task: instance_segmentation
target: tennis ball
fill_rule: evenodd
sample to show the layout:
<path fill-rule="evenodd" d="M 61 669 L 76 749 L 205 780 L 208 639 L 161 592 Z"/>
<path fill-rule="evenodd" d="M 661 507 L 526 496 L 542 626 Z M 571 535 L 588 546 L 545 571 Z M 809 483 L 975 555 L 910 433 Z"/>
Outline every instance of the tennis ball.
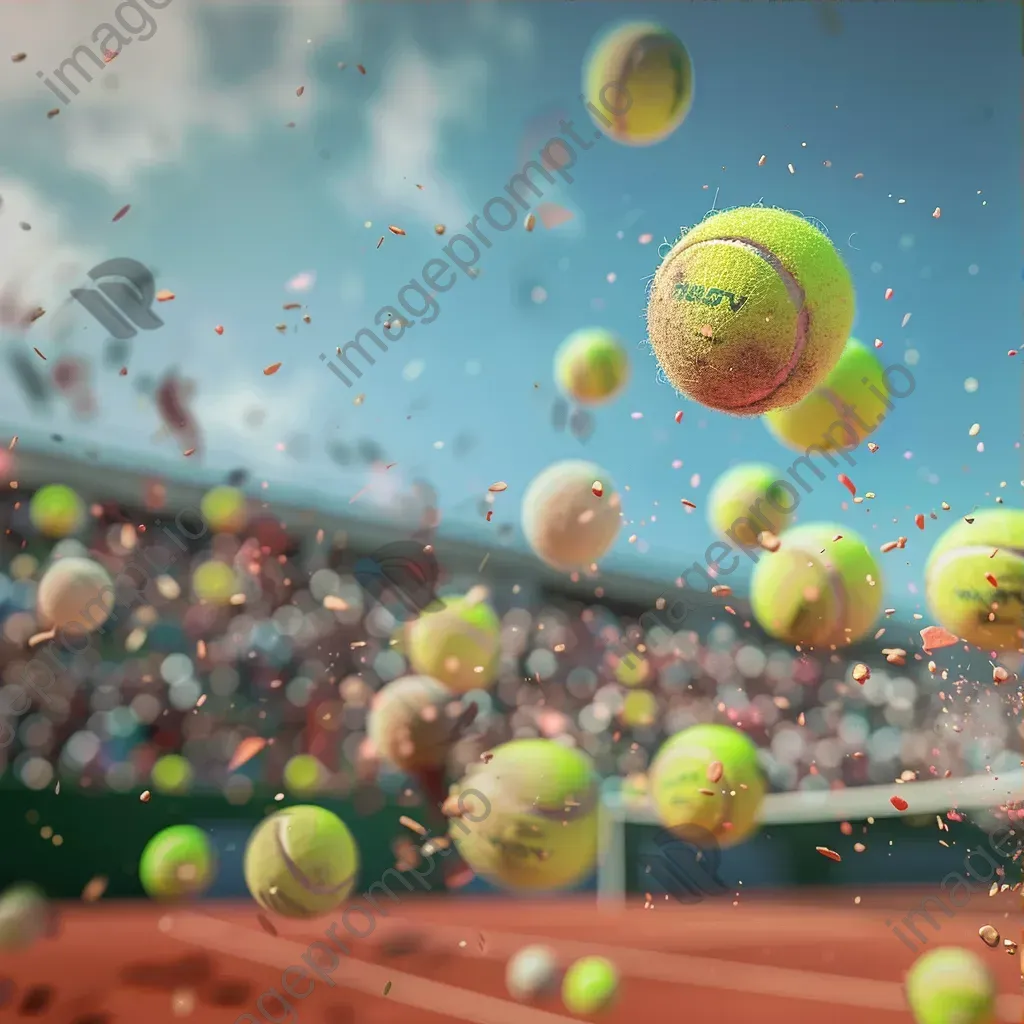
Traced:
<path fill-rule="evenodd" d="M 434 679 L 424 676 L 406 676 L 387 684 L 373 696 L 366 732 L 379 756 L 406 772 L 443 767 L 454 739 L 457 722 L 464 709 L 450 690 Z"/>
<path fill-rule="evenodd" d="M 782 473 L 769 465 L 754 463 L 745 463 L 732 468 L 721 475 L 714 484 L 708 500 L 708 521 L 713 531 L 721 538 L 748 547 L 757 546 L 757 534 L 767 529 L 778 535 L 791 523 L 796 505 L 780 484 Z"/>
<path fill-rule="evenodd" d="M 578 460 L 565 460 L 551 465 L 534 478 L 523 497 L 522 524 L 527 541 L 536 555 L 549 566 L 561 572 L 584 570 L 604 556 L 613 544 L 621 526 L 621 501 L 607 473 L 594 463 Z"/>
<path fill-rule="evenodd" d="M 770 433 L 783 443 L 796 450 L 805 452 L 812 446 L 831 451 L 854 448 L 869 436 L 883 420 L 887 411 L 888 390 L 883 366 L 873 351 L 855 338 L 849 338 L 838 361 L 821 385 L 796 404 L 765 413 L 764 422 Z"/>
<path fill-rule="evenodd" d="M 311 805 L 298 805 L 274 813 L 258 825 L 251 835 L 245 850 L 243 869 L 246 883 L 251 895 L 261 907 L 286 917 L 311 918 L 330 912 L 346 899 L 354 886 L 359 866 L 359 855 L 353 836 L 343 821 L 330 811 Z"/>
<path fill-rule="evenodd" d="M 662 371 L 678 390 L 709 408 L 747 417 L 791 405 L 806 397 L 834 368 L 848 337 L 854 314 L 854 292 L 849 273 L 829 239 L 803 218 L 776 208 L 746 207 L 714 214 L 681 237 L 656 270 L 647 308 L 648 335 Z"/>
<path fill-rule="evenodd" d="M 70 556 L 60 558 L 53 562 L 40 580 L 37 592 L 37 608 L 40 619 L 55 630 L 83 635 L 90 633 L 104 625 L 113 610 L 115 599 L 113 583 L 105 568 L 89 558 Z"/>
<path fill-rule="evenodd" d="M 245 494 L 238 489 L 228 486 L 219 486 L 208 491 L 201 500 L 200 509 L 202 515 L 212 530 L 222 533 L 237 533 L 245 528 L 248 519 Z"/>
<path fill-rule="evenodd" d="M 81 526 L 85 516 L 85 506 L 75 491 L 65 485 L 51 484 L 40 488 L 32 497 L 29 504 L 29 517 L 35 529 L 45 536 L 56 539 L 63 538 L 75 533 Z"/>
<path fill-rule="evenodd" d="M 321 789 L 325 779 L 326 770 L 324 766 L 314 755 L 300 754 L 292 757 L 286 762 L 283 772 L 283 779 L 285 787 L 291 794 L 298 796 L 309 796 L 317 792 Z"/>
<path fill-rule="evenodd" d="M 497 673 L 500 651 L 500 620 L 487 601 L 485 588 L 475 588 L 463 597 L 441 599 L 442 607 L 435 611 L 426 611 L 410 624 L 408 630 L 408 657 L 414 672 L 434 678 L 453 691 L 460 693 L 489 687 Z"/>
<path fill-rule="evenodd" d="M 215 859 L 213 850 L 205 832 L 194 825 L 179 825 L 164 829 L 151 838 L 144 849 L 139 862 L 139 877 L 145 892 L 154 899 L 164 901 L 180 900 L 201 895 L 208 889 L 215 876 Z"/>
<path fill-rule="evenodd" d="M 508 962 L 506 969 L 506 986 L 510 995 L 519 1002 L 533 1002 L 557 991 L 560 973 L 557 955 L 548 947 L 541 945 L 532 945 L 520 949 Z"/>
<path fill-rule="evenodd" d="M 515 890 L 547 891 L 566 888 L 583 880 L 594 871 L 597 854 L 598 779 L 590 759 L 581 752 L 547 739 L 523 739 L 496 746 L 488 763 L 475 763 L 452 792 L 463 814 L 453 818 L 449 831 L 463 859 L 477 874 L 498 885 Z"/>
<path fill-rule="evenodd" d="M 790 643 L 818 647 L 839 646 L 855 642 L 864 636 L 875 620 L 882 602 L 883 586 L 879 567 L 864 541 L 849 529 L 833 524 L 816 523 L 794 528 L 785 534 L 778 550 L 760 558 L 753 571 L 750 586 L 751 605 L 758 622 L 772 636 Z"/>
<path fill-rule="evenodd" d="M 627 385 L 630 373 L 628 355 L 618 338 L 610 332 L 599 328 L 589 328 L 576 331 L 565 339 L 555 356 L 555 379 L 564 396 L 582 405 L 593 406 L 603 404 L 615 398 Z"/>
<path fill-rule="evenodd" d="M 159 757 L 153 765 L 151 772 L 151 781 L 154 789 L 161 793 L 176 794 L 184 793 L 189 790 L 194 774 L 191 764 L 188 760 L 180 755 L 172 754 Z"/>
<path fill-rule="evenodd" d="M 1024 647 L 1024 511 L 1011 509 L 986 509 L 971 514 L 972 523 L 962 519 L 942 534 L 931 551 L 925 570 L 927 601 L 934 615 L 945 628 L 973 644 L 988 650 L 1016 650 Z"/>
<path fill-rule="evenodd" d="M 44 892 L 32 884 L 18 883 L 0 893 L 0 951 L 9 952 L 27 949 L 47 933 L 50 916 L 50 908 Z"/>
<path fill-rule="evenodd" d="M 766 787 L 755 745 L 748 736 L 737 729 L 719 724 L 701 724 L 682 731 L 669 738 L 658 751 L 649 771 L 649 789 L 660 821 L 665 828 L 683 838 L 702 842 L 709 836 L 720 846 L 729 846 L 744 841 L 755 829 Z"/>
<path fill-rule="evenodd" d="M 694 76 L 690 56 L 681 41 L 665 28 L 653 23 L 634 22 L 617 27 L 598 36 L 584 64 L 584 91 L 592 119 L 599 130 L 619 142 L 631 146 L 647 146 L 665 139 L 683 122 L 693 102 Z"/>
<path fill-rule="evenodd" d="M 195 597 L 202 603 L 220 606 L 227 605 L 232 597 L 238 590 L 238 580 L 234 569 L 229 565 L 214 558 L 202 563 L 194 569 L 192 576 L 192 585 Z"/>
<path fill-rule="evenodd" d="M 916 1024 L 989 1024 L 995 1020 L 995 1008 L 997 992 L 995 980 L 987 965 L 975 954 L 960 947 L 940 947 L 925 953 L 918 958 L 907 973 L 905 981 L 906 997 Z"/>
<path fill-rule="evenodd" d="M 572 1013 L 587 1016 L 600 1012 L 610 1007 L 617 998 L 619 986 L 619 973 L 612 962 L 599 956 L 588 956 L 575 961 L 567 970 L 562 984 L 562 998 L 567 1009 Z"/>

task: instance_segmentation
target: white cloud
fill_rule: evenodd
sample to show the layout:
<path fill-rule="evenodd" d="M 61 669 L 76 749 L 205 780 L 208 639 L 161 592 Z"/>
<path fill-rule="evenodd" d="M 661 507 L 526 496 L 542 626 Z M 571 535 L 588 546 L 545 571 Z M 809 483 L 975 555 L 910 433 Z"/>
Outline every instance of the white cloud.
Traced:
<path fill-rule="evenodd" d="M 238 37 L 243 39 L 246 19 L 260 14 L 249 5 L 169 3 L 165 9 L 149 11 L 157 30 L 144 41 L 145 28 L 101 71 L 86 56 L 81 64 L 93 77 L 90 83 L 81 82 L 73 68 L 67 76 L 80 90 L 65 107 L 35 75 L 38 69 L 50 76 L 83 43 L 97 52 L 106 35 L 95 31 L 104 22 L 116 23 L 117 2 L 84 5 L 63 0 L 39 0 L 31 5 L 7 4 L 0 6 L 0 35 L 11 49 L 28 54 L 22 63 L 3 61 L 0 94 L 6 134 L 24 139 L 27 147 L 47 157 L 58 155 L 65 164 L 99 178 L 113 188 L 124 188 L 140 169 L 182 159 L 199 131 L 243 137 L 265 125 L 308 116 L 317 96 L 295 97 L 317 45 L 347 33 L 349 8 L 343 0 L 322 4 L 278 4 L 271 10 L 282 19 L 272 60 L 260 74 L 235 83 L 210 80 L 203 62 L 215 67 L 218 54 L 209 52 L 210 35 L 204 21 L 212 14 L 238 20 Z M 62 112 L 48 123 L 46 109 L 56 107 Z M 139 24 L 130 10 L 124 14 L 129 24 Z"/>

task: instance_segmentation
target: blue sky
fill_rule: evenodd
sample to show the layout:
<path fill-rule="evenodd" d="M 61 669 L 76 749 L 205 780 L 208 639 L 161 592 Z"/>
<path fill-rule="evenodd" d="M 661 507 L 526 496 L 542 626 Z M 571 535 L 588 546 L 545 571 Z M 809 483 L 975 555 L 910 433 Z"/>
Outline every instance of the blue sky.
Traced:
<path fill-rule="evenodd" d="M 339 510 L 378 517 L 418 478 L 431 481 L 440 495 L 443 530 L 487 540 L 507 523 L 518 539 L 519 499 L 531 477 L 557 458 L 584 457 L 600 463 L 624 492 L 625 525 L 608 566 L 671 579 L 711 544 L 703 502 L 718 473 L 739 461 L 793 462 L 758 420 L 736 420 L 681 399 L 658 375 L 644 340 L 645 281 L 658 263 L 657 245 L 717 208 L 759 202 L 801 212 L 823 223 L 849 267 L 857 289 L 856 335 L 884 340 L 883 357 L 910 367 L 917 384 L 847 472 L 876 501 L 853 507 L 832 473 L 800 504 L 800 521 L 827 519 L 866 535 L 873 547 L 902 533 L 913 537 L 905 553 L 883 560 L 888 604 L 916 611 L 931 528 L 918 542 L 912 516 L 950 502 L 955 513 L 995 503 L 1020 504 L 1021 357 L 1006 357 L 1021 341 L 1021 13 L 1014 3 L 840 4 L 838 28 L 807 4 L 213 4 L 168 3 L 150 40 L 135 40 L 52 120 L 45 113 L 58 103 L 34 75 L 57 67 L 117 6 L 10 5 L 0 9 L 2 35 L 26 60 L 0 64 L 0 115 L 8 144 L 0 158 L 0 281 L 25 304 L 48 309 L 29 331 L 4 334 L 5 349 L 89 360 L 97 415 L 80 421 L 61 399 L 45 414 L 32 409 L 9 372 L 0 381 L 0 427 L 31 445 L 75 454 L 97 446 L 105 459 L 213 481 L 244 465 L 280 499 L 313 498 Z M 480 277 L 442 294 L 437 322 L 410 330 L 349 392 L 317 358 L 350 340 L 440 248 L 433 224 L 455 231 L 503 189 L 537 131 L 558 110 L 590 130 L 579 96 L 583 60 L 595 35 L 625 18 L 658 20 L 685 41 L 694 63 L 697 96 L 685 124 L 665 142 L 642 150 L 603 140 L 579 157 L 571 182 L 544 196 L 574 213 L 564 227 L 501 235 L 479 261 Z M 598 414 L 587 444 L 551 427 L 553 352 L 568 333 L 589 324 L 618 331 L 632 353 L 629 391 Z M 176 298 L 157 307 L 166 326 L 132 341 L 126 377 L 104 363 L 105 334 L 66 294 L 95 262 L 126 255 L 152 266 Z M 182 458 L 181 445 L 160 433 L 151 384 L 173 366 L 192 384 L 191 406 L 203 432 L 202 462 Z M 326 448 L 372 438 L 392 470 L 336 465 Z M 496 479 L 509 482 L 486 523 L 477 506 Z M 294 295 L 286 286 L 303 272 L 316 274 L 312 290 Z M 300 300 L 312 323 L 280 307 Z"/>

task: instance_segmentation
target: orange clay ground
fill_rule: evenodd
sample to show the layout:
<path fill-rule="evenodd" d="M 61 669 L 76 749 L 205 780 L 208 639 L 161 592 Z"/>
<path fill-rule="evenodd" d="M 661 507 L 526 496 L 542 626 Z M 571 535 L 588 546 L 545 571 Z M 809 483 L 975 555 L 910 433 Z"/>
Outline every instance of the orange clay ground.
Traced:
<path fill-rule="evenodd" d="M 823 1024 L 907 1024 L 900 979 L 915 956 L 885 925 L 886 918 L 901 919 L 926 894 L 864 891 L 860 907 L 845 890 L 788 900 L 747 897 L 738 907 L 723 899 L 694 907 L 661 905 L 646 911 L 638 905 L 610 914 L 586 899 L 537 902 L 476 899 L 407 899 L 382 919 L 369 939 L 352 941 L 352 957 L 340 957 L 332 987 L 321 981 L 289 1011 L 268 997 L 263 1017 L 255 1006 L 262 993 L 281 986 L 281 970 L 297 963 L 332 920 L 315 924 L 275 920 L 276 937 L 262 925 L 253 906 L 206 904 L 191 910 L 118 903 L 65 907 L 57 935 L 22 953 L 0 957 L 0 1021 L 31 1020 L 46 1024 L 231 1024 L 238 1020 L 332 1024 L 541 1024 L 572 1020 L 556 996 L 530 1008 L 509 1001 L 503 979 L 507 958 L 525 944 L 544 941 L 566 960 L 588 953 L 606 955 L 618 965 L 622 978 L 620 1003 L 600 1018 L 607 1024 Z M 999 1021 L 1022 1020 L 1018 957 L 985 947 L 976 935 L 980 924 L 993 923 L 1005 937 L 1020 941 L 1020 920 L 1013 895 L 977 899 L 928 942 L 962 944 L 984 956 L 1000 980 Z M 300 994 L 308 984 L 294 971 L 287 980 Z"/>

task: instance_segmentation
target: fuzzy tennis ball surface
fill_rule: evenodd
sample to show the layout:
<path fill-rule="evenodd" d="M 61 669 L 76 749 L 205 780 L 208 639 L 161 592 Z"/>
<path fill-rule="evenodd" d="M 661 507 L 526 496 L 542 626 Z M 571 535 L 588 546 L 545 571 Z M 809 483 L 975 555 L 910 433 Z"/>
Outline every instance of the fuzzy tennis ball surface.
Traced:
<path fill-rule="evenodd" d="M 854 338 L 849 338 L 839 360 L 820 386 L 795 405 L 769 412 L 764 417 L 765 426 L 779 441 L 796 450 L 805 451 L 813 445 L 825 451 L 854 448 L 869 436 L 881 423 L 888 411 L 887 403 L 888 393 L 883 366 L 873 350 Z"/>
<path fill-rule="evenodd" d="M 497 673 L 500 650 L 500 620 L 486 599 L 486 591 L 482 588 L 475 588 L 465 596 L 440 599 L 441 608 L 426 611 L 410 624 L 408 631 L 408 653 L 411 666 L 415 672 L 434 678 L 453 691 L 460 693 L 489 687 Z"/>
<path fill-rule="evenodd" d="M 402 771 L 412 772 L 443 767 L 455 736 L 454 729 L 463 708 L 453 693 L 436 680 L 425 676 L 406 676 L 385 685 L 373 696 L 368 723 L 367 733 L 378 755 Z"/>
<path fill-rule="evenodd" d="M 537 556 L 549 566 L 561 572 L 584 570 L 604 556 L 613 544 L 621 526 L 621 501 L 608 474 L 599 465 L 581 460 L 566 460 L 552 464 L 535 477 L 525 493 L 522 508 L 522 525 L 528 543 Z"/>
<path fill-rule="evenodd" d="M 858 641 L 871 627 L 880 609 L 883 596 L 883 582 L 877 562 L 863 540 L 852 531 L 839 525 L 815 523 L 793 528 L 783 536 L 779 550 L 760 557 L 751 576 L 750 601 L 757 621 L 772 636 L 790 643 L 818 647 L 842 646 Z"/>
<path fill-rule="evenodd" d="M 196 826 L 180 825 L 164 829 L 151 838 L 144 849 L 139 862 L 139 877 L 144 889 L 150 897 L 163 901 L 181 900 L 200 895 L 208 889 L 214 878 L 215 860 L 213 849 L 205 832 Z"/>
<path fill-rule="evenodd" d="M 927 600 L 932 612 L 943 626 L 960 637 L 986 650 L 1008 651 L 1024 648 L 1024 511 L 1009 509 L 986 509 L 971 514 L 972 523 L 963 520 L 950 527 L 939 539 L 930 553 L 925 572 Z"/>
<path fill-rule="evenodd" d="M 659 142 L 676 130 L 688 114 L 693 101 L 694 77 L 691 59 L 683 43 L 668 30 L 654 23 L 635 22 L 616 27 L 598 37 L 585 63 L 584 90 L 594 124 L 606 135 L 625 145 L 646 146 Z"/>
<path fill-rule="evenodd" d="M 746 207 L 714 214 L 685 234 L 674 246 L 656 271 L 647 308 L 648 335 L 662 371 L 679 391 L 710 408 L 744 417 L 796 404 L 821 383 L 839 360 L 854 317 L 854 292 L 849 273 L 828 237 L 801 217 L 776 208 Z"/>
<path fill-rule="evenodd" d="M 619 988 L 619 974 L 613 963 L 603 957 L 589 956 L 576 961 L 567 969 L 562 986 L 562 998 L 567 1009 L 572 1013 L 587 1016 L 606 1010 L 616 1001 Z"/>
<path fill-rule="evenodd" d="M 347 898 L 355 883 L 359 867 L 359 855 L 353 836 L 343 821 L 330 811 L 311 805 L 298 805 L 273 814 L 260 823 L 249 838 L 244 857 L 244 875 L 249 892 L 261 907 L 286 917 L 310 918 L 331 912 Z"/>
<path fill-rule="evenodd" d="M 733 845 L 746 839 L 755 829 L 766 786 L 758 760 L 757 748 L 747 735 L 734 728 L 718 724 L 702 724 L 675 734 L 662 745 L 650 768 L 650 794 L 663 827 L 685 839 L 700 840 L 702 834 L 710 835 L 719 846 Z"/>
<path fill-rule="evenodd" d="M 722 539 L 748 547 L 757 546 L 757 535 L 766 529 L 778 535 L 791 524 L 796 505 L 791 496 L 778 484 L 784 475 L 772 466 L 758 463 L 745 463 L 732 468 L 721 475 L 714 484 L 708 500 L 708 521 L 713 531 Z"/>
<path fill-rule="evenodd" d="M 990 1024 L 996 1020 L 995 1008 L 997 992 L 994 976 L 979 956 L 965 949 L 957 947 L 941 947 L 929 951 L 918 958 L 908 972 L 905 981 L 906 997 L 916 1024 Z"/>
<path fill-rule="evenodd" d="M 32 524 L 39 532 L 48 537 L 57 539 L 66 537 L 76 532 L 81 525 L 85 515 L 85 507 L 81 499 L 75 491 L 65 485 L 51 484 L 40 488 L 33 496 L 29 504 L 29 513 Z"/>
<path fill-rule="evenodd" d="M 533 1002 L 557 991 L 560 973 L 557 955 L 548 947 L 540 945 L 532 945 L 520 949 L 509 961 L 506 968 L 506 986 L 510 995 L 519 1002 Z"/>
<path fill-rule="evenodd" d="M 47 570 L 40 581 L 37 592 L 37 607 L 40 618 L 54 629 L 80 634 L 88 634 L 99 628 L 107 621 L 114 607 L 115 597 L 113 583 L 105 568 L 91 559 L 74 556 L 58 558 Z"/>
<path fill-rule="evenodd" d="M 488 763 L 475 764 L 451 793 L 464 813 L 453 819 L 449 831 L 462 857 L 477 874 L 507 889 L 543 891 L 563 889 L 584 880 L 595 869 L 597 852 L 598 779 L 591 761 L 584 753 L 547 739 L 523 739 L 496 746 Z"/>
<path fill-rule="evenodd" d="M 611 401 L 625 388 L 629 379 L 629 360 L 625 349 L 617 337 L 610 332 L 599 328 L 589 328 L 573 332 L 562 344 L 555 356 L 555 379 L 564 396 L 582 405 L 595 406 Z"/>

